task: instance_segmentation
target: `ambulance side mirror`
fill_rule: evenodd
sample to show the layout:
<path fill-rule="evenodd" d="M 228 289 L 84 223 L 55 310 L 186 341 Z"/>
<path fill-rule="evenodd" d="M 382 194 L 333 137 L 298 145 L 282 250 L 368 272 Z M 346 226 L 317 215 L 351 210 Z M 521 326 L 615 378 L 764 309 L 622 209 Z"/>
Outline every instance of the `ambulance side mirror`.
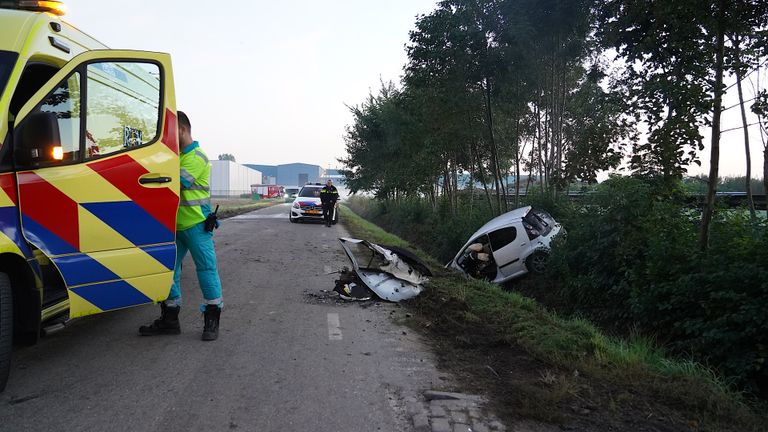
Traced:
<path fill-rule="evenodd" d="M 15 147 L 14 151 L 17 168 L 35 168 L 41 163 L 58 161 L 63 159 L 63 150 L 61 146 L 61 142 L 58 119 L 55 113 L 45 112 L 36 112 L 23 121 L 21 125 L 15 129 L 14 138 Z"/>

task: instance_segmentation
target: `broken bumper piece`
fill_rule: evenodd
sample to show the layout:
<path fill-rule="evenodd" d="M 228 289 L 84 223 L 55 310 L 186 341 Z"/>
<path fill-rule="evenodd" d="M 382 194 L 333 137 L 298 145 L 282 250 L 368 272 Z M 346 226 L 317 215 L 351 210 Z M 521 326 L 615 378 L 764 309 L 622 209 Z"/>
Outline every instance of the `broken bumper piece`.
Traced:
<path fill-rule="evenodd" d="M 342 298 L 348 297 L 355 300 L 359 300 L 365 298 L 365 293 L 361 292 L 362 285 L 383 300 L 398 302 L 416 297 L 424 289 L 423 285 L 428 282 L 429 268 L 411 253 L 399 248 L 390 248 L 362 240 L 349 238 L 339 238 L 342 247 L 352 263 L 353 269 L 349 272 L 342 272 L 342 277 L 338 280 L 334 291 L 338 292 Z"/>

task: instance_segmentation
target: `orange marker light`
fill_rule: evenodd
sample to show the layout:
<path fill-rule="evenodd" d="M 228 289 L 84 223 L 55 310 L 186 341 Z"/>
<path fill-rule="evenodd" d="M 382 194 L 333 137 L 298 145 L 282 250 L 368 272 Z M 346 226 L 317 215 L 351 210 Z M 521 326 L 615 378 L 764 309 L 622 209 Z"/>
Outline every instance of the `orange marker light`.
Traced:
<path fill-rule="evenodd" d="M 63 148 L 64 147 L 58 146 L 54 146 L 53 149 L 52 153 L 54 161 L 55 160 L 63 160 L 64 155 Z"/>
<path fill-rule="evenodd" d="M 52 13 L 60 16 L 66 14 L 66 6 L 62 3 L 58 1 L 41 0 L 37 2 L 39 7 L 43 8 Z"/>
<path fill-rule="evenodd" d="M 48 12 L 60 16 L 66 14 L 66 7 L 61 1 L 57 0 L 22 0 L 18 2 L 18 7 L 22 9 L 34 10 Z"/>

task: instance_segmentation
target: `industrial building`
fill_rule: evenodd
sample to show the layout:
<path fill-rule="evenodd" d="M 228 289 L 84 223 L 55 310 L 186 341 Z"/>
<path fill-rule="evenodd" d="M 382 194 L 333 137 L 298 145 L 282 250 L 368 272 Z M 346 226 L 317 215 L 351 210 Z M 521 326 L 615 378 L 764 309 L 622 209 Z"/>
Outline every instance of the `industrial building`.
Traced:
<path fill-rule="evenodd" d="M 251 185 L 258 184 L 263 184 L 263 176 L 261 171 L 227 160 L 211 160 L 211 166 L 210 187 L 212 196 L 217 197 L 230 197 L 251 196 Z"/>
<path fill-rule="evenodd" d="M 322 182 L 325 177 L 325 170 L 318 165 L 314 165 L 301 163 L 292 163 L 273 166 L 271 165 L 246 164 L 247 167 L 257 170 L 265 176 L 264 180 L 264 184 L 275 184 L 285 186 L 299 186 L 308 183 Z"/>

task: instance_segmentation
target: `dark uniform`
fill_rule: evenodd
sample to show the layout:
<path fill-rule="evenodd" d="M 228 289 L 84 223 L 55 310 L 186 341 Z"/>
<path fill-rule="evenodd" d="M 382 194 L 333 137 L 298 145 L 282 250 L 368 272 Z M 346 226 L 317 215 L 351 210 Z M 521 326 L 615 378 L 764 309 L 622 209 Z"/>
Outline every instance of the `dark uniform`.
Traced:
<path fill-rule="evenodd" d="M 326 226 L 330 227 L 332 222 L 334 211 L 335 205 L 338 200 L 339 196 L 337 189 L 332 185 L 326 185 L 321 189 L 320 194 L 321 201 L 323 210 L 323 216 Z"/>

